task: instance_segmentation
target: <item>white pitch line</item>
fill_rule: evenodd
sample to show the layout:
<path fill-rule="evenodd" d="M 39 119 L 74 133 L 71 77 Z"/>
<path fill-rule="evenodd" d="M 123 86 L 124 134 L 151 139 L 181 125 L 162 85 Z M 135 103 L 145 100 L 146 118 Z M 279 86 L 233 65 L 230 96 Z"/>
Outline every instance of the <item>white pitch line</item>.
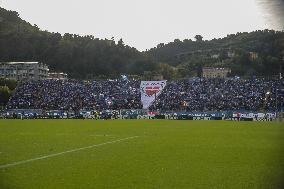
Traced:
<path fill-rule="evenodd" d="M 102 137 L 110 137 L 115 135 L 101 135 L 95 134 L 93 135 L 89 135 L 89 136 Z"/>
<path fill-rule="evenodd" d="M 133 137 L 129 137 L 116 140 L 103 143 L 93 145 L 79 148 L 74 149 L 57 153 L 52 154 L 38 157 L 30 159 L 19 161 L 7 164 L 1 165 L 0 164 L 0 169 L 12 167 L 14 166 L 23 164 L 35 161 L 49 158 L 62 155 L 69 153 L 75 152 L 88 149 L 105 145 L 115 143 L 126 140 L 128 140 L 139 137 L 140 136 L 131 136 Z"/>

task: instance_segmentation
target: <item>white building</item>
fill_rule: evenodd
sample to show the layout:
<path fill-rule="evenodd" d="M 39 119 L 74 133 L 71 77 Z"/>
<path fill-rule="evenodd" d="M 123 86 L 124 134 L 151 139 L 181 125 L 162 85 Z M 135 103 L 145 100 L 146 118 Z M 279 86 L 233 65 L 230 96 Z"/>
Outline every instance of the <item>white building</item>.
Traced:
<path fill-rule="evenodd" d="M 49 79 L 63 80 L 67 80 L 68 78 L 68 74 L 62 72 L 58 73 L 59 72 L 54 72 L 47 74 L 49 75 L 48 78 Z"/>
<path fill-rule="evenodd" d="M 218 68 L 208 67 L 204 67 L 202 70 L 202 76 L 205 78 L 225 78 L 227 77 L 230 72 L 231 74 L 231 69 L 227 68 Z"/>
<path fill-rule="evenodd" d="M 46 79 L 48 76 L 49 69 L 47 65 L 39 62 L 0 62 L 0 77 L 11 79 L 14 79 L 19 81 L 24 80 L 37 80 Z"/>
<path fill-rule="evenodd" d="M 218 54 L 215 54 L 211 55 L 211 57 L 212 58 L 216 59 L 220 57 L 220 55 Z"/>
<path fill-rule="evenodd" d="M 228 57 L 231 58 L 235 57 L 236 55 L 234 51 L 228 51 L 227 54 Z"/>

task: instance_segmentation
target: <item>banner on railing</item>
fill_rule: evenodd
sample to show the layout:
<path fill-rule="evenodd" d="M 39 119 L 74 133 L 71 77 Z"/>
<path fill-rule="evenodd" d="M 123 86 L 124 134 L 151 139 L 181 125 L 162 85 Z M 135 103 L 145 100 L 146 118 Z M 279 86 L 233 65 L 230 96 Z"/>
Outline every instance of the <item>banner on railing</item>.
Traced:
<path fill-rule="evenodd" d="M 148 109 L 158 96 L 159 96 L 166 85 L 166 80 L 162 80 L 164 81 L 141 81 L 140 89 L 141 95 L 141 100 L 143 107 L 143 109 Z"/>

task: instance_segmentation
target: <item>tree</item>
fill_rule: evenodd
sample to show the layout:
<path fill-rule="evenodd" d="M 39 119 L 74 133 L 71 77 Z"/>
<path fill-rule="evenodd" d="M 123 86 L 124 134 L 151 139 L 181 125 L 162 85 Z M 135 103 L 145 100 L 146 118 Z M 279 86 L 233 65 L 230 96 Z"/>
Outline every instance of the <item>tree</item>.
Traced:
<path fill-rule="evenodd" d="M 9 100 L 9 99 L 11 95 L 11 93 L 8 87 L 6 86 L 0 86 L 0 105 L 2 106 L 6 105 Z"/>
<path fill-rule="evenodd" d="M 0 79 L 0 86 L 2 87 L 7 86 L 11 92 L 12 91 L 17 87 L 17 82 L 18 81 L 9 79 L 1 78 Z"/>
<path fill-rule="evenodd" d="M 123 39 L 121 38 L 118 42 L 118 46 L 123 47 L 124 45 Z"/>
<path fill-rule="evenodd" d="M 180 39 L 176 39 L 175 38 L 174 43 L 181 43 Z"/>
<path fill-rule="evenodd" d="M 161 63 L 159 66 L 159 72 L 162 76 L 163 74 L 164 79 L 173 79 L 175 76 L 176 75 L 175 72 L 174 68 L 171 66 L 170 65 Z"/>
<path fill-rule="evenodd" d="M 163 43 L 159 43 L 157 46 L 157 48 L 162 48 L 166 45 Z"/>
<path fill-rule="evenodd" d="M 201 35 L 197 35 L 194 37 L 197 42 L 199 42 L 203 41 L 203 37 Z"/>

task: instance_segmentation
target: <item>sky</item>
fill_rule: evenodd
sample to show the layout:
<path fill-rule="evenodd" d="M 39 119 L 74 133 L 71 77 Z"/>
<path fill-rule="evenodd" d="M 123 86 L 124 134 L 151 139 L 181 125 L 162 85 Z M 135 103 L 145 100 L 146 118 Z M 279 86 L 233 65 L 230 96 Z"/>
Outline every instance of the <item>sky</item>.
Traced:
<path fill-rule="evenodd" d="M 240 32 L 248 32 L 261 29 L 267 29 L 284 30 L 284 0 L 0 0 L 0 6 L 6 9 L 17 11 L 22 19 L 37 25 L 43 30 L 47 30 L 51 32 L 67 33 L 71 33 L 83 35 L 93 35 L 97 38 L 109 38 L 114 37 L 116 41 L 122 38 L 125 43 L 140 50 L 145 50 L 156 46 L 160 43 L 167 43 L 176 39 L 193 39 L 196 34 L 202 35 L 206 39 L 210 39 L 223 37 L 229 34 Z"/>

